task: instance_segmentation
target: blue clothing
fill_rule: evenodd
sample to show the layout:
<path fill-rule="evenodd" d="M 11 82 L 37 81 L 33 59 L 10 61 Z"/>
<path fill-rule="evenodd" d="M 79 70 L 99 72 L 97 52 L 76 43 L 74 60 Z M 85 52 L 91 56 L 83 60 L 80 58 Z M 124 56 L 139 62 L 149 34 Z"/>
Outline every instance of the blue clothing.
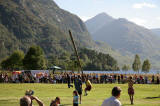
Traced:
<path fill-rule="evenodd" d="M 73 99 L 73 104 L 78 104 L 78 100 L 80 98 L 78 96 L 74 96 Z"/>
<path fill-rule="evenodd" d="M 81 86 L 82 88 L 82 81 L 79 79 L 75 79 L 74 82 L 75 88 L 77 91 L 81 91 L 82 90 Z"/>

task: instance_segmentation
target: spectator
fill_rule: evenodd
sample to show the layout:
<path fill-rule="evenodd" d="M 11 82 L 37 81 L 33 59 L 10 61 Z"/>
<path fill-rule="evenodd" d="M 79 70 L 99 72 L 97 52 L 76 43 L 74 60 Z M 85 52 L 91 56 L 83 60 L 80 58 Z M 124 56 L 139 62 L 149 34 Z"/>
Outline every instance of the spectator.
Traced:
<path fill-rule="evenodd" d="M 159 84 L 160 80 L 159 82 L 159 77 L 157 75 L 157 84 Z"/>
<path fill-rule="evenodd" d="M 120 75 L 118 75 L 118 84 L 120 84 Z"/>
<path fill-rule="evenodd" d="M 103 106 L 121 106 L 121 102 L 117 99 L 120 97 L 121 91 L 120 87 L 114 87 L 112 90 L 112 97 L 109 98 L 105 100 L 104 101 L 102 105 Z"/>
<path fill-rule="evenodd" d="M 38 104 L 40 106 L 44 106 L 44 105 L 41 100 L 40 101 L 37 97 L 31 96 L 27 96 L 27 95 L 23 97 L 20 99 L 20 106 L 32 106 L 32 101 L 35 100 Z"/>
<path fill-rule="evenodd" d="M 152 84 L 154 84 L 154 80 L 155 76 L 153 74 L 152 79 Z"/>
<path fill-rule="evenodd" d="M 66 73 L 66 72 L 61 74 L 57 74 L 51 75 L 47 73 L 40 74 L 36 73 L 31 74 L 31 72 L 25 72 L 10 74 L 10 72 L 4 73 L 0 72 L 0 83 L 52 83 L 56 84 L 57 83 L 68 83 L 68 87 L 72 87 L 72 83 L 74 82 L 75 78 L 75 76 L 77 76 L 80 74 L 72 73 Z M 86 82 L 84 80 L 85 79 L 88 77 L 91 83 L 114 83 L 118 82 L 118 84 L 123 83 L 121 84 L 127 83 L 128 76 L 130 76 L 131 75 L 121 74 L 111 74 L 113 75 L 107 74 L 99 74 L 91 73 L 89 74 L 83 74 L 83 80 L 82 82 Z M 152 84 L 158 84 L 160 83 L 159 79 L 160 75 L 155 76 L 154 74 L 153 76 L 147 75 L 141 75 L 137 76 L 136 73 L 133 78 L 135 84 Z M 123 80 L 121 79 L 122 77 L 123 79 Z"/>
<path fill-rule="evenodd" d="M 72 87 L 73 89 L 73 85 L 71 85 L 71 76 L 70 78 L 69 74 L 67 74 L 67 78 L 68 88 Z"/>
<path fill-rule="evenodd" d="M 58 97 L 56 97 L 54 101 L 53 99 L 50 104 L 50 106 L 59 106 L 60 102 L 60 98 Z"/>
<path fill-rule="evenodd" d="M 148 84 L 148 78 L 149 77 L 145 76 L 145 84 Z"/>
<path fill-rule="evenodd" d="M 79 97 L 78 96 L 78 92 L 77 91 L 73 91 L 73 106 L 78 106 L 78 101 Z"/>

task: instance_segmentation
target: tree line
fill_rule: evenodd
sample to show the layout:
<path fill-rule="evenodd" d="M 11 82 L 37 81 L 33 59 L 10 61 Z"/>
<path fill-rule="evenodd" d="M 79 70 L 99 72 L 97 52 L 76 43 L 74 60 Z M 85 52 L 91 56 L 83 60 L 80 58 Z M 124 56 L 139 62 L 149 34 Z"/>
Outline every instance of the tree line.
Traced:
<path fill-rule="evenodd" d="M 45 57 L 45 54 L 43 50 L 40 46 L 34 45 L 30 47 L 26 54 L 23 53 L 25 52 L 18 50 L 13 52 L 10 56 L 6 57 L 6 59 L 2 60 L 0 65 L 3 70 L 23 70 L 21 69 L 28 70 L 41 70 L 49 68 L 53 66 L 58 66 L 65 70 L 80 71 L 80 69 L 79 64 L 75 55 L 73 54 L 75 53 L 70 53 L 66 51 L 62 51 L 64 52 L 58 54 L 54 54 L 48 57 Z M 97 52 L 97 51 L 84 48 L 80 48 L 82 49 L 79 49 L 80 64 L 82 65 L 83 70 L 96 70 L 115 71 L 120 70 L 120 69 L 117 62 L 113 57 L 108 54 L 105 54 Z M 144 60 L 143 64 L 141 66 L 141 61 L 139 55 L 137 54 L 136 53 L 134 61 L 132 65 L 132 69 L 137 72 L 139 72 L 139 70 L 142 70 L 144 72 L 149 72 L 150 68 L 151 70 L 151 65 L 149 60 L 148 59 Z M 131 67 L 130 66 L 125 64 L 122 68 L 122 70 L 126 71 L 131 70 Z"/>
<path fill-rule="evenodd" d="M 142 70 L 142 72 L 149 72 L 151 68 L 151 64 L 149 60 L 148 59 L 144 60 L 143 64 L 141 66 L 141 61 L 139 55 L 137 54 L 136 53 L 134 61 L 132 65 L 132 69 L 137 72 L 140 72 L 138 71 Z M 128 65 L 124 65 L 122 68 L 122 70 L 126 71 L 131 70 L 131 67 Z"/>
<path fill-rule="evenodd" d="M 60 66 L 62 69 L 67 70 L 78 71 L 80 70 L 79 63 L 78 63 L 75 55 L 73 54 L 75 53 L 70 53 L 66 51 L 61 52 L 58 54 L 54 54 L 48 57 L 45 57 L 45 54 L 43 50 L 40 46 L 34 45 L 30 47 L 26 54 L 22 51 L 19 50 L 15 51 L 9 56 L 2 60 L 0 65 L 3 70 L 12 70 L 10 71 L 17 70 L 23 70 L 21 69 L 28 70 L 41 70 L 49 68 L 53 66 Z M 93 50 L 85 49 L 79 49 L 80 62 L 84 70 L 120 70 L 119 68 L 116 60 L 108 54 L 99 53 Z"/>
<path fill-rule="evenodd" d="M 7 70 L 11 70 L 11 71 L 15 70 L 19 70 L 24 69 L 28 70 L 33 69 L 31 70 L 42 69 L 46 69 L 46 62 L 43 50 L 42 49 L 40 46 L 35 46 L 35 45 L 31 47 L 30 47 L 27 53 L 26 54 L 25 56 L 24 52 L 19 50 L 15 51 L 14 52 L 14 53 L 7 57 L 5 58 L 7 59 L 2 60 L 1 65 L 2 69 Z"/>
<path fill-rule="evenodd" d="M 81 48 L 77 51 L 79 51 L 80 63 L 84 71 L 85 70 L 111 70 L 109 71 L 116 70 L 120 70 L 120 68 L 119 68 L 116 60 L 108 54 L 105 54 L 97 52 L 97 51 L 84 48 Z M 53 65 L 57 65 L 61 67 L 66 70 L 70 70 L 74 71 L 75 70 L 80 71 L 79 62 L 78 64 L 77 58 L 74 53 L 63 52 L 58 55 L 53 55 L 48 58 L 48 65 L 49 67 Z"/>

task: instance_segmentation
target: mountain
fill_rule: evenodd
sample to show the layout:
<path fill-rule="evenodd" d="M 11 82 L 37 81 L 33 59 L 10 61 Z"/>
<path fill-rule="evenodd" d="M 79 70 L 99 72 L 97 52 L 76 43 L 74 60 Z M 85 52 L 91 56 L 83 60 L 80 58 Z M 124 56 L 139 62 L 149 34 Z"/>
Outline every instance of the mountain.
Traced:
<path fill-rule="evenodd" d="M 87 27 L 89 32 L 92 34 L 94 33 L 101 28 L 106 24 L 113 21 L 114 19 L 110 16 L 105 13 L 101 13 L 99 14 L 94 17 L 90 19 L 85 22 L 86 26 Z"/>
<path fill-rule="evenodd" d="M 39 45 L 44 49 L 46 54 L 50 55 L 53 53 L 57 53 L 67 50 L 72 50 L 72 49 L 68 32 L 69 28 L 71 30 L 74 36 L 74 38 L 78 47 L 82 47 L 82 46 L 90 48 L 94 45 L 94 41 L 91 38 L 87 30 L 85 25 L 81 19 L 75 15 L 68 12 L 58 7 L 53 0 L 1 0 L 0 3 L 0 38 L 3 43 L 0 46 L 5 49 L 2 51 L 6 51 L 6 55 L 7 54 L 13 53 L 11 52 L 16 49 L 20 49 L 26 52 L 26 51 L 30 45 L 35 44 Z M 2 58 L 4 55 L 4 53 L 0 53 Z"/>
<path fill-rule="evenodd" d="M 96 50 L 96 51 L 105 53 L 113 55 L 113 56 L 118 58 L 122 58 L 121 62 L 122 61 L 128 61 L 128 59 L 123 57 L 120 53 L 114 50 L 109 46 L 108 45 L 101 42 L 96 42 L 93 40 L 88 32 L 86 27 L 82 20 L 77 16 L 71 13 L 60 8 L 59 7 L 53 0 L 0 0 L 0 49 L 1 47 L 0 54 L 0 61 L 7 56 L 11 54 L 14 50 L 18 50 L 18 49 L 22 50 L 26 53 L 29 47 L 34 44 L 38 45 L 42 47 L 46 55 L 46 57 L 51 57 L 49 56 L 55 55 L 57 56 L 66 52 L 72 53 L 73 51 L 71 42 L 69 37 L 68 30 L 70 29 L 73 35 L 73 37 L 75 41 L 78 48 L 88 48 Z"/>
<path fill-rule="evenodd" d="M 155 28 L 157 29 L 151 29 L 152 32 L 157 35 L 160 36 L 160 28 Z"/>
<path fill-rule="evenodd" d="M 142 60 L 146 58 L 150 59 L 154 68 L 160 68 L 158 65 L 160 60 L 160 46 L 159 48 L 160 42 L 160 37 L 156 36 L 153 32 L 146 28 L 139 26 L 132 22 L 128 21 L 129 20 L 122 18 L 118 18 L 120 19 L 114 19 L 113 21 L 109 22 L 102 22 L 107 24 L 103 25 L 103 24 L 100 25 L 104 26 L 99 29 L 98 27 L 96 31 L 97 32 L 95 32 L 91 34 L 94 40 L 97 40 L 105 42 L 110 45 L 113 49 L 117 50 L 124 55 L 127 56 L 133 57 L 135 54 L 139 54 L 142 58 Z M 92 19 L 87 21 L 88 22 L 95 23 L 90 21 L 92 20 Z M 89 23 L 85 23 L 87 27 Z M 91 30 L 91 27 L 89 27 L 87 28 Z M 107 19 L 109 17 L 103 17 Z M 94 18 L 96 17 L 98 19 L 96 15 Z M 96 23 L 95 25 L 92 26 L 96 26 Z M 94 28 L 93 30 L 95 30 Z"/>

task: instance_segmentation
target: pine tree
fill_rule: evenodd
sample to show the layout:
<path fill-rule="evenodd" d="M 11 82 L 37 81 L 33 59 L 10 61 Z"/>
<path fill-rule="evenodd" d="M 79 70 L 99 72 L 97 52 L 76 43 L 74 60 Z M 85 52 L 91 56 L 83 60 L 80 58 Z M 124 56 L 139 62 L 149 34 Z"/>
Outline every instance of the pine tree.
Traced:
<path fill-rule="evenodd" d="M 138 73 L 141 68 L 141 63 L 140 58 L 138 54 L 136 54 L 135 57 L 135 59 L 132 65 L 132 69 L 135 71 L 138 71 Z"/>
<path fill-rule="evenodd" d="M 125 64 L 122 68 L 123 71 L 127 71 L 130 70 L 130 66 Z"/>
<path fill-rule="evenodd" d="M 23 62 L 24 66 L 24 68 L 28 70 L 32 70 L 45 69 L 46 67 L 46 63 L 43 50 L 40 46 L 33 46 L 31 47 L 30 47 L 29 51 L 27 53 L 24 58 Z"/>
<path fill-rule="evenodd" d="M 145 72 L 149 72 L 149 71 L 151 67 L 151 65 L 148 59 L 146 59 L 143 63 L 142 67 L 142 71 Z"/>
<path fill-rule="evenodd" d="M 2 68 L 2 69 L 13 70 L 18 70 L 23 68 L 23 63 L 24 55 L 23 51 L 15 51 L 12 55 L 8 57 L 4 60 L 3 60 L 1 64 Z"/>

